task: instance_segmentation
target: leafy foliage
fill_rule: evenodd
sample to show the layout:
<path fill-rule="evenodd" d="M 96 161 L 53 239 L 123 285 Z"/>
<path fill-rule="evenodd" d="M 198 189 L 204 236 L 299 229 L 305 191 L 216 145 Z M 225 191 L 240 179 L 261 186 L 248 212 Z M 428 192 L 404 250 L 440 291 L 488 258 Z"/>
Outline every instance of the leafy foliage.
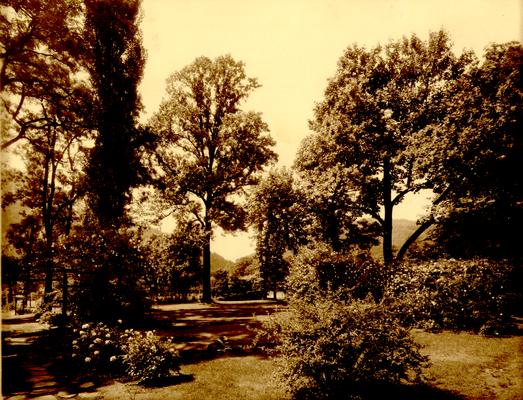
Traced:
<path fill-rule="evenodd" d="M 380 300 L 387 276 L 387 270 L 367 252 L 362 252 L 357 250 L 344 252 L 336 252 L 327 244 L 318 242 L 305 247 L 300 248 L 299 252 L 291 261 L 290 273 L 287 279 L 287 288 L 291 297 L 299 299 L 312 301 L 316 298 L 320 298 L 325 293 L 342 289 L 353 297 L 363 299 L 370 295 Z"/>
<path fill-rule="evenodd" d="M 166 338 L 162 338 L 149 331 L 144 334 L 137 331 L 128 330 L 121 336 L 124 362 L 126 366 L 126 372 L 130 378 L 137 379 L 142 383 L 153 383 L 172 376 L 179 373 L 179 366 L 180 360 L 177 352 L 174 348 L 171 339 Z"/>
<path fill-rule="evenodd" d="M 367 253 L 359 251 L 341 253 L 334 251 L 330 245 L 321 242 L 300 249 L 297 255 L 291 261 L 291 271 L 287 281 L 289 305 L 288 311 L 273 316 L 262 331 L 262 339 L 274 346 L 273 351 L 279 355 L 280 365 L 277 373 L 286 388 L 294 398 L 360 398 L 368 393 L 368 389 L 377 385 L 398 383 L 402 381 L 415 381 L 422 378 L 422 368 L 428 360 L 418 352 L 420 348 L 410 336 L 408 328 L 402 327 L 398 319 L 384 303 L 375 301 L 373 296 L 380 300 L 387 275 L 382 266 Z"/>
<path fill-rule="evenodd" d="M 91 152 L 87 172 L 89 179 L 90 197 L 91 205 L 102 226 L 118 225 L 123 222 L 125 207 L 129 201 L 129 189 L 146 180 L 147 172 L 140 160 L 145 147 L 151 145 L 152 137 L 146 130 L 137 128 L 137 118 L 141 105 L 137 87 L 142 75 L 145 58 L 138 26 L 139 22 L 140 0 L 122 0 L 107 2 L 95 0 L 85 0 L 86 18 L 84 35 L 88 44 L 88 61 L 87 66 L 96 94 L 93 113 L 98 133 L 94 147 Z"/>
<path fill-rule="evenodd" d="M 257 186 L 252 195 L 249 204 L 249 218 L 251 223 L 257 231 L 256 255 L 260 269 L 261 276 L 266 291 L 273 290 L 275 297 L 279 286 L 281 287 L 288 272 L 289 264 L 284 256 L 287 251 L 296 249 L 299 243 L 304 241 L 303 232 L 300 226 L 305 216 L 300 212 L 298 194 L 293 186 L 293 178 L 290 171 L 283 169 L 270 171 Z"/>
<path fill-rule="evenodd" d="M 102 323 L 92 324 L 87 323 L 73 329 L 71 341 L 71 358 L 74 364 L 78 369 L 80 373 L 85 373 L 101 376 L 120 375 L 124 370 L 123 359 L 123 355 L 121 347 L 121 333 L 118 329 L 106 325 Z"/>
<path fill-rule="evenodd" d="M 513 234 L 523 222 L 523 187 L 518 172 L 523 154 L 522 123 L 523 78 L 521 74 L 523 62 L 523 49 L 520 43 L 511 43 L 491 45 L 486 49 L 483 63 L 475 67 L 460 83 L 460 88 L 453 103 L 449 105 L 449 116 L 441 122 L 438 135 L 431 140 L 426 137 L 420 143 L 420 148 L 430 152 L 438 161 L 431 172 L 440 180 L 435 188 L 440 194 L 447 187 L 451 188 L 444 201 L 434 211 L 438 224 L 432 233 L 433 240 L 441 245 L 438 250 L 456 257 L 470 257 L 477 256 L 503 258 L 520 256 L 520 247 L 517 235 Z M 449 149 L 436 142 L 443 133 L 448 142 L 455 143 L 455 149 Z"/>
<path fill-rule="evenodd" d="M 406 262 L 392 275 L 387 287 L 384 301 L 388 304 L 404 325 L 434 329 L 470 329 L 488 334 L 503 333 L 512 328 L 511 316 L 518 312 L 518 306 L 523 298 L 521 288 L 517 286 L 522 277 L 521 265 L 502 261 L 494 261 L 486 259 L 455 260 L 441 259 L 436 261 L 420 262 Z"/>
<path fill-rule="evenodd" d="M 266 292 L 263 288 L 262 281 L 259 274 L 253 274 L 246 276 L 240 276 L 236 274 L 230 274 L 226 271 L 222 270 L 217 270 L 213 275 L 213 295 L 218 298 L 221 298 L 225 300 L 254 300 L 264 298 Z"/>
<path fill-rule="evenodd" d="M 338 62 L 338 70 L 327 86 L 324 100 L 315 107 L 315 119 L 310 124 L 315 133 L 302 142 L 295 165 L 311 188 L 315 186 L 335 199 L 330 215 L 349 215 L 349 221 L 354 221 L 364 215 L 371 216 L 380 227 L 383 244 L 383 259 L 388 264 L 393 260 L 392 243 L 392 210 L 407 194 L 431 187 L 431 176 L 420 167 L 427 159 L 426 153 L 419 152 L 419 148 L 413 139 L 419 134 L 427 134 L 426 127 L 444 118 L 447 113 L 447 104 L 451 102 L 455 83 L 467 69 L 473 58 L 469 53 L 458 58 L 452 52 L 447 34 L 442 31 L 430 34 L 429 41 L 421 41 L 416 35 L 368 50 L 355 45 L 349 47 Z M 380 216 L 381 207 L 385 212 Z"/>
<path fill-rule="evenodd" d="M 201 256 L 202 234 L 199 225 L 187 223 L 184 219 L 180 218 L 174 231 L 169 234 L 153 229 L 144 229 L 141 235 L 142 239 L 139 243 L 139 251 L 144 260 L 144 283 L 149 289 L 150 294 L 158 301 L 180 300 L 184 301 L 200 291 L 199 278 L 201 274 Z"/>
<path fill-rule="evenodd" d="M 256 79 L 246 77 L 243 63 L 236 61 L 230 56 L 222 56 L 212 60 L 203 56 L 169 78 L 167 90 L 168 96 L 151 122 L 152 128 L 157 134 L 160 143 L 156 155 L 159 171 L 159 187 L 172 208 L 182 207 L 199 222 L 204 233 L 203 258 L 203 297 L 205 301 L 210 301 L 210 242 L 213 222 L 227 230 L 234 230 L 245 227 L 245 210 L 233 197 L 242 194 L 245 187 L 256 183 L 258 174 L 265 164 L 275 161 L 276 155 L 270 148 L 275 142 L 265 133 L 269 130 L 258 113 L 240 111 L 241 104 L 253 90 L 259 86 Z"/>
<path fill-rule="evenodd" d="M 85 73 L 81 34 L 82 2 L 77 0 L 23 0 L 2 1 L 0 19 L 2 51 L 0 55 L 2 66 L 0 73 L 0 90 L 6 95 L 1 98 L 7 117 L 3 122 L 2 135 L 2 149 L 11 148 L 17 142 L 45 139 L 48 129 L 72 130 L 89 123 L 89 115 L 85 111 L 92 97 L 89 87 L 81 72 Z"/>
<path fill-rule="evenodd" d="M 98 227 L 92 221 L 86 220 L 83 228 L 73 232 L 62 254 L 64 264 L 69 266 L 73 274 L 74 283 L 72 287 L 71 300 L 72 311 L 80 321 L 102 321 L 113 322 L 118 319 L 123 319 L 127 321 L 138 321 L 143 317 L 149 306 L 149 300 L 148 293 L 144 285 L 144 260 L 138 250 L 137 239 L 132 231 L 120 230 L 104 230 Z"/>
<path fill-rule="evenodd" d="M 178 354 L 169 338 L 161 338 L 151 331 L 144 333 L 130 329 L 125 330 L 99 323 L 97 324 L 84 324 L 79 328 L 74 329 L 72 341 L 72 358 L 80 372 L 96 376 L 125 376 L 132 379 L 138 379 L 140 383 L 152 383 L 179 373 L 179 366 L 180 362 Z"/>
<path fill-rule="evenodd" d="M 3 207 L 16 206 L 21 209 L 22 219 L 18 225 L 10 227 L 10 240 L 18 243 L 27 229 L 31 231 L 29 245 L 24 246 L 22 253 L 23 262 L 33 265 L 27 272 L 29 276 L 35 273 L 34 263 L 45 272 L 45 290 L 48 295 L 53 289 L 54 260 L 53 249 L 70 229 L 73 215 L 73 206 L 81 193 L 80 189 L 82 176 L 79 165 L 85 155 L 81 143 L 91 136 L 89 114 L 87 105 L 92 99 L 92 93 L 85 75 L 84 59 L 77 43 L 81 41 L 81 3 L 75 0 L 55 1 L 7 1 L 1 5 L 0 22 L 2 29 L 2 68 L 0 72 L 0 88 L 3 94 L 2 101 L 6 113 L 2 126 L 2 149 L 8 149 L 22 158 L 25 164 L 23 169 L 10 171 L 10 189 L 3 188 Z M 35 247 L 42 249 L 37 254 Z"/>
<path fill-rule="evenodd" d="M 325 398 L 357 398 L 364 393 L 366 386 L 384 383 L 398 383 L 403 380 L 414 381 L 421 378 L 421 368 L 427 360 L 419 352 L 419 347 L 409 335 L 408 330 L 400 327 L 398 323 L 384 306 L 376 303 L 340 297 L 333 293 L 323 298 L 317 298 L 312 302 L 293 299 L 288 313 L 276 315 L 265 327 L 272 341 L 276 344 L 275 351 L 279 356 L 280 364 L 277 373 L 289 392 L 296 398 L 308 398 L 312 399 Z"/>

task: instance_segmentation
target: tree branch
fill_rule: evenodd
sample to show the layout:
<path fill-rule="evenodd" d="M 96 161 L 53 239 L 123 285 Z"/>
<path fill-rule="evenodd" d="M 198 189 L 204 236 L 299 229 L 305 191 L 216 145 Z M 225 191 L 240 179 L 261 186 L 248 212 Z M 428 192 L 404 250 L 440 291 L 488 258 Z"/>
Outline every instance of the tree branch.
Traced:
<path fill-rule="evenodd" d="M 419 237 L 423 233 L 431 226 L 435 223 L 435 218 L 431 215 L 428 219 L 419 226 L 408 238 L 401 247 L 396 256 L 396 261 L 401 261 L 407 252 L 409 248 Z M 450 184 L 438 197 L 432 204 L 434 206 L 442 202 L 450 191 L 451 187 Z"/>

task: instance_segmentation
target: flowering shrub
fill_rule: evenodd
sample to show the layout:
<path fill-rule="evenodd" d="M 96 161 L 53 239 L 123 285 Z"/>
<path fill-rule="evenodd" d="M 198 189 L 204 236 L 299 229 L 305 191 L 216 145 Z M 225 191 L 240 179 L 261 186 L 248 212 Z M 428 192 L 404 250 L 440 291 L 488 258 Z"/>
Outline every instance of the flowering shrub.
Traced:
<path fill-rule="evenodd" d="M 72 355 L 81 372 L 101 376 L 127 376 L 133 379 L 138 379 L 142 384 L 170 376 L 179 372 L 179 357 L 170 339 L 164 339 L 157 336 L 151 331 L 144 333 L 130 329 L 123 331 L 117 328 L 109 327 L 102 323 L 94 324 L 85 323 L 78 329 L 73 329 L 74 337 L 72 343 Z"/>
<path fill-rule="evenodd" d="M 502 332 L 511 327 L 511 317 L 521 299 L 521 288 L 517 287 L 519 279 L 515 276 L 522 271 L 506 262 L 483 259 L 474 259 L 470 260 L 441 260 L 426 262 L 411 263 L 407 262 L 400 266 L 389 283 L 386 292 L 386 301 L 404 325 L 437 329 L 470 329 L 490 334 Z"/>
<path fill-rule="evenodd" d="M 295 398 L 344 398 L 348 395 L 357 397 L 365 387 L 378 383 L 397 383 L 402 380 L 415 381 L 421 379 L 421 370 L 427 359 L 419 353 L 419 347 L 409 335 L 408 330 L 401 327 L 398 323 L 383 306 L 372 301 L 354 300 L 347 300 L 347 295 L 328 294 L 325 298 L 316 298 L 313 302 L 292 300 L 289 312 L 273 316 L 264 328 L 269 342 L 276 343 L 274 351 L 280 355 L 277 373 L 289 393 Z"/>
<path fill-rule="evenodd" d="M 131 330 L 126 330 L 122 337 L 122 349 L 124 353 L 123 357 L 126 367 L 126 371 L 129 376 L 134 379 L 138 379 L 143 383 L 148 383 L 175 375 L 179 373 L 179 356 L 176 350 L 173 348 L 171 339 L 164 339 L 155 335 L 154 332 L 150 331 L 144 334 L 140 332 Z"/>
<path fill-rule="evenodd" d="M 49 324 L 51 326 L 59 326 L 64 324 L 65 323 L 65 319 L 61 311 L 57 311 L 51 310 L 53 311 L 46 311 L 38 315 L 37 322 Z"/>
<path fill-rule="evenodd" d="M 111 375 L 120 374 L 124 370 L 121 345 L 120 344 L 119 333 L 117 329 L 109 327 L 101 323 L 95 324 L 90 324 L 86 323 L 81 326 L 81 328 L 73 330 L 72 353 L 72 357 L 80 368 L 80 370 L 99 375 Z"/>

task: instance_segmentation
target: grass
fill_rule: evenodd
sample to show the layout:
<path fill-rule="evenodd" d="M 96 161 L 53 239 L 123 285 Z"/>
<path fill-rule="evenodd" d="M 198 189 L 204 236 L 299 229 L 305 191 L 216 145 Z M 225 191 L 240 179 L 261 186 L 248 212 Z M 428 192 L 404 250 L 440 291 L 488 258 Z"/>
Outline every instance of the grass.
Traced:
<path fill-rule="evenodd" d="M 277 385 L 273 374 L 276 364 L 275 360 L 252 354 L 209 359 L 196 362 L 189 354 L 207 354 L 205 350 L 215 337 L 226 336 L 230 338 L 232 347 L 239 349 L 252 339 L 253 330 L 267 315 L 278 310 L 278 305 L 255 302 L 246 304 L 182 305 L 163 306 L 156 309 L 155 317 L 165 329 L 163 333 L 171 335 L 176 333 L 175 340 L 189 356 L 185 358 L 189 363 L 182 365 L 182 377 L 161 387 L 147 388 L 131 383 L 115 383 L 98 388 L 106 400 L 185 399 L 218 400 L 225 399 L 256 400 L 285 399 L 285 391 Z M 424 346 L 423 352 L 430 357 L 431 365 L 425 372 L 428 382 L 426 386 L 414 387 L 405 385 L 387 392 L 387 396 L 378 398 L 410 400 L 424 399 L 441 400 L 486 399 L 510 400 L 523 399 L 523 336 L 519 335 L 508 337 L 485 337 L 467 333 L 459 333 L 444 331 L 436 334 L 414 329 L 413 333 L 415 340 Z M 3 320 L 2 330 L 17 334 L 32 333 L 35 327 L 22 318 L 14 320 Z M 50 361 L 45 348 L 40 348 L 42 354 L 33 361 L 37 364 Z M 23 383 L 9 382 L 18 391 L 24 389 Z M 34 353 L 28 360 L 36 358 Z M 13 375 L 15 370 L 8 368 Z"/>
<path fill-rule="evenodd" d="M 218 400 L 277 400 L 286 398 L 283 389 L 277 386 L 272 376 L 275 364 L 273 360 L 252 356 L 236 357 L 220 358 L 193 364 L 185 365 L 182 369 L 186 382 L 175 385 L 158 388 L 144 388 L 134 384 L 117 383 L 97 389 L 103 394 L 103 398 L 109 400 L 176 400 L 180 399 L 187 400 L 203 400 L 207 399 Z"/>
<path fill-rule="evenodd" d="M 487 337 L 466 333 L 443 332 L 436 334 L 418 331 L 414 335 L 417 341 L 424 346 L 424 353 L 429 356 L 432 365 L 426 372 L 430 384 L 436 387 L 452 391 L 470 399 L 489 399 L 510 400 L 523 399 L 523 337 L 517 336 L 501 338 Z"/>
<path fill-rule="evenodd" d="M 403 390 L 401 398 L 406 400 L 421 399 L 484 399 L 515 400 L 523 398 L 523 337 L 489 338 L 466 333 L 441 332 L 436 334 L 415 330 L 414 335 L 417 341 L 425 346 L 423 351 L 430 357 L 432 365 L 425 371 L 429 385 L 419 390 Z M 234 399 L 256 400 L 285 399 L 285 394 L 282 388 L 278 387 L 273 376 L 275 360 L 252 356 L 220 358 L 182 366 L 182 371 L 186 378 L 184 382 L 158 388 L 144 388 L 134 384 L 115 383 L 99 389 L 107 400 L 148 400 L 158 399 L 211 400 Z"/>

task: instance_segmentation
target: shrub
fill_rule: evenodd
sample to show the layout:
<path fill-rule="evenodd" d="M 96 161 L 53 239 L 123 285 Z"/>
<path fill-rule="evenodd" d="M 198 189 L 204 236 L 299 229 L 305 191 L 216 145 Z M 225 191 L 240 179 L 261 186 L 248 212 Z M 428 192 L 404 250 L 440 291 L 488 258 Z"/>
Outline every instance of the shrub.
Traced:
<path fill-rule="evenodd" d="M 414 381 L 421 379 L 421 369 L 427 359 L 419 353 L 419 347 L 410 336 L 407 329 L 400 327 L 397 320 L 381 305 L 372 301 L 348 299 L 347 294 L 329 294 L 325 299 L 317 298 L 313 301 L 301 301 L 295 299 L 291 302 L 289 312 L 273 316 L 264 328 L 268 341 L 276 343 L 274 351 L 280 355 L 277 373 L 292 396 L 302 398 L 337 398 L 358 396 L 366 385 L 390 383 L 398 383 L 403 380 Z"/>
<path fill-rule="evenodd" d="M 324 292 L 344 289 L 340 293 L 350 293 L 352 297 L 363 299 L 370 295 L 377 301 L 381 298 L 386 279 L 386 269 L 367 252 L 356 250 L 344 252 L 336 252 L 328 245 L 324 243 L 316 243 L 310 246 L 301 248 L 297 255 L 291 261 L 290 273 L 287 279 L 287 288 L 290 295 L 302 299 L 313 299 L 318 296 L 322 297 Z"/>
<path fill-rule="evenodd" d="M 263 298 L 264 292 L 261 279 L 257 273 L 249 276 L 237 276 L 235 275 L 229 276 L 228 271 L 220 270 L 214 273 L 213 292 L 213 296 L 227 300 L 250 300 Z"/>
<path fill-rule="evenodd" d="M 518 281 L 516 274 L 522 272 L 508 262 L 492 261 L 487 259 L 455 260 L 451 259 L 417 263 L 407 262 L 399 266 L 388 285 L 386 292 L 386 301 L 404 325 L 435 329 L 469 329 L 486 333 L 501 333 L 511 327 L 511 316 L 516 310 L 516 306 L 521 301 L 521 289 L 516 286 Z"/>
<path fill-rule="evenodd" d="M 46 311 L 40 314 L 39 315 L 37 319 L 38 322 L 47 324 L 51 326 L 62 326 L 66 324 L 67 322 L 67 318 L 63 315 L 61 311 L 56 311 L 52 310 L 50 311 Z"/>
<path fill-rule="evenodd" d="M 79 328 L 73 330 L 72 351 L 72 358 L 79 369 L 79 373 L 92 374 L 98 376 L 105 376 L 118 375 L 122 374 L 124 370 L 123 359 L 123 353 L 120 342 L 120 333 L 118 329 L 110 327 L 102 323 L 94 324 L 85 323 Z"/>
<path fill-rule="evenodd" d="M 102 229 L 86 220 L 83 226 L 70 236 L 61 254 L 61 262 L 73 271 L 74 282 L 70 287 L 70 307 L 76 318 L 82 321 L 100 321 L 113 323 L 120 318 L 124 318 L 138 322 L 142 319 L 150 308 L 150 304 L 147 287 L 144 283 L 144 275 L 145 261 L 138 249 L 139 238 L 131 229 Z"/>
<path fill-rule="evenodd" d="M 75 361 L 80 373 L 95 376 L 126 376 L 133 379 L 137 379 L 142 383 L 150 383 L 179 373 L 180 360 L 177 352 L 173 347 L 171 339 L 158 337 L 151 331 L 144 333 L 130 329 L 124 331 L 120 329 L 108 326 L 102 323 L 94 324 L 82 324 L 81 328 L 73 330 L 72 351 L 72 357 Z"/>
<path fill-rule="evenodd" d="M 173 348 L 171 339 L 165 339 L 155 335 L 153 331 L 149 331 L 145 334 L 137 331 L 127 330 L 122 337 L 123 343 L 122 348 L 124 352 L 123 358 L 128 376 L 134 379 L 138 379 L 142 383 L 152 383 L 156 381 L 170 377 L 179 373 L 179 368 L 180 360 L 177 351 Z"/>

